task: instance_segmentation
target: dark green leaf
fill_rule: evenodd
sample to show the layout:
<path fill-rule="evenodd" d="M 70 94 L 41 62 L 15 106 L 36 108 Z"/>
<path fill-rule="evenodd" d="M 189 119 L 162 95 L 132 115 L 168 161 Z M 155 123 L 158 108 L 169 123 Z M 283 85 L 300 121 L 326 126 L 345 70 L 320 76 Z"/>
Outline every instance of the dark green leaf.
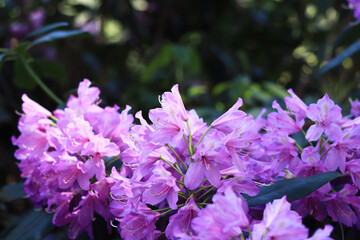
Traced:
<path fill-rule="evenodd" d="M 360 23 L 359 21 L 355 21 L 357 22 L 354 22 L 348 26 L 342 31 L 340 33 L 336 39 L 333 47 L 334 49 L 342 45 L 348 44 L 360 38 Z"/>
<path fill-rule="evenodd" d="M 54 29 L 60 28 L 61 27 L 65 27 L 69 25 L 67 22 L 59 22 L 55 23 L 52 24 L 48 25 L 47 25 L 43 27 L 28 34 L 26 37 L 27 38 L 39 35 L 45 33 Z"/>
<path fill-rule="evenodd" d="M 30 43 L 28 42 L 21 42 L 17 47 L 13 49 L 14 53 L 18 55 L 25 55 L 27 52 L 30 46 Z"/>
<path fill-rule="evenodd" d="M 335 67 L 341 64 L 344 60 L 360 50 L 360 39 L 357 41 L 333 59 L 329 61 L 329 63 L 324 66 L 320 71 L 316 73 L 315 77 L 318 77 Z"/>
<path fill-rule="evenodd" d="M 1 54 L 0 55 L 0 70 L 2 67 L 3 63 L 3 59 L 4 59 L 6 55 L 7 54 L 3 53 Z"/>
<path fill-rule="evenodd" d="M 15 86 L 20 88 L 27 89 L 32 89 L 36 87 L 36 83 L 28 73 L 23 65 L 20 60 L 16 60 L 14 64 L 14 82 Z"/>
<path fill-rule="evenodd" d="M 38 211 L 32 210 L 27 213 L 17 225 L 5 238 L 5 240 L 16 240 L 20 239 L 33 240 L 43 239 L 51 230 L 56 227 L 52 224 L 52 215 L 47 213 L 44 211 Z"/>
<path fill-rule="evenodd" d="M 46 60 L 37 60 L 31 63 L 31 65 L 35 71 L 40 77 L 44 78 L 48 78 L 52 79 L 57 80 L 62 83 L 67 80 L 66 79 L 66 71 L 62 64 Z"/>
<path fill-rule="evenodd" d="M 341 174 L 337 172 L 326 172 L 322 173 L 308 177 L 302 178 L 297 178 L 285 180 L 282 180 L 275 182 L 269 186 L 264 186 L 260 187 L 260 193 L 253 197 L 244 194 L 244 196 L 247 201 L 249 207 L 261 205 L 271 202 L 275 199 L 281 198 L 286 194 L 288 202 L 303 198 L 310 194 L 325 184 L 329 182 L 339 176 L 341 176 Z"/>
<path fill-rule="evenodd" d="M 1 188 L 0 195 L 0 200 L 4 202 L 11 202 L 22 198 L 26 195 L 24 191 L 24 184 L 23 182 L 19 182 L 21 183 L 11 184 L 5 185 L 5 186 Z"/>
<path fill-rule="evenodd" d="M 59 31 L 54 31 L 47 34 L 37 39 L 32 42 L 32 45 L 34 45 L 45 42 L 50 42 L 55 40 L 68 38 L 83 35 L 88 34 L 87 32 L 80 30 L 57 30 Z"/>
<path fill-rule="evenodd" d="M 181 45 L 175 45 L 173 48 L 173 50 L 174 60 L 178 62 L 182 65 L 184 65 L 188 64 L 190 59 L 190 55 L 189 48 L 185 46 Z"/>

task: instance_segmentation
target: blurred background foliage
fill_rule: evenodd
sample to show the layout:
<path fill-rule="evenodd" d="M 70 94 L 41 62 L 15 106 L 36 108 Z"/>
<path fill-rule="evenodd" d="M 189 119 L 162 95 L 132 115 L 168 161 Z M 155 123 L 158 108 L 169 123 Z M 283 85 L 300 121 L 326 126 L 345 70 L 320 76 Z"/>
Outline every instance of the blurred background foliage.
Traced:
<path fill-rule="evenodd" d="M 348 10 L 346 0 L 234 0 L 226 1 L 204 0 L 190 1 L 174 0 L 18 0 L 0 0 L 0 48 L 11 48 L 32 38 L 29 33 L 46 25 L 58 22 L 70 23 L 65 29 L 80 29 L 91 33 L 85 36 L 37 44 L 27 54 L 38 60 L 32 66 L 49 88 L 64 101 L 75 91 L 78 84 L 83 78 L 88 78 L 101 89 L 102 105 L 118 104 L 122 109 L 127 104 L 133 107 L 132 114 L 141 109 L 146 113 L 150 109 L 159 106 L 158 96 L 178 82 L 187 109 L 195 108 L 205 120 L 211 120 L 229 107 L 240 97 L 244 100 L 243 110 L 255 115 L 264 107 L 271 108 L 272 101 L 287 96 L 286 89 L 291 88 L 306 102 L 312 102 L 327 92 L 343 109 L 343 114 L 347 116 L 349 107 L 348 99 L 359 97 L 359 53 L 344 59 L 334 68 L 320 76 L 314 76 L 328 61 L 339 54 L 360 37 L 360 27 L 356 26 L 348 33 L 342 31 L 354 21 L 352 10 Z M 11 144 L 10 137 L 17 134 L 18 115 L 14 112 L 21 110 L 21 94 L 26 93 L 34 100 L 51 110 L 57 107 L 56 102 L 51 101 L 15 61 L 2 63 L 0 75 L 0 186 L 21 181 L 13 154 L 15 149 Z M 0 231 L 9 226 L 11 215 L 24 212 L 31 205 L 25 200 L 5 202 L 4 197 L 0 203 Z"/>

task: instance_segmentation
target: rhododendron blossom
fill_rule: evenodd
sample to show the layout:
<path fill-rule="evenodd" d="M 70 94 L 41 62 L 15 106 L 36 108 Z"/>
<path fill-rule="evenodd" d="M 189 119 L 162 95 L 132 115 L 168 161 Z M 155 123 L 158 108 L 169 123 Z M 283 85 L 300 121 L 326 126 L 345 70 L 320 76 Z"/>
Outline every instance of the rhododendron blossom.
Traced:
<path fill-rule="evenodd" d="M 54 212 L 53 223 L 57 226 L 68 226 L 69 237 L 75 240 L 83 230 L 94 239 L 93 224 L 97 215 L 107 223 L 109 234 L 114 227 L 123 239 L 246 239 L 250 240 L 279 239 L 294 239 L 329 240 L 332 228 L 329 224 L 318 230 L 309 238 L 309 232 L 301 218 L 311 214 L 318 222 L 327 219 L 349 226 L 359 225 L 360 199 L 358 192 L 360 185 L 360 122 L 355 101 L 350 115 L 343 117 L 341 108 L 333 102 L 326 93 L 323 98 L 308 106 L 290 89 L 289 96 L 285 97 L 285 109 L 280 106 L 281 101 L 274 101 L 272 105 L 275 110 L 265 115 L 265 109 L 256 118 L 239 109 L 244 103 L 240 97 L 233 106 L 209 125 L 192 109 L 188 111 L 183 103 L 178 84 L 160 97 L 160 108 L 150 109 L 147 122 L 141 111 L 134 114 L 139 124 L 133 123 L 134 118 L 128 105 L 121 111 L 118 106 L 100 107 L 100 91 L 86 79 L 79 84 L 77 96 L 71 95 L 64 109 L 49 111 L 24 94 L 19 126 L 20 135 L 11 139 L 18 148 L 15 153 L 22 176 L 25 180 L 25 191 L 34 205 Z M 341 180 L 328 181 L 314 189 L 305 196 L 294 198 L 289 203 L 284 193 L 274 194 L 265 203 L 252 205 L 250 200 L 257 197 L 261 198 L 264 190 L 278 181 L 290 178 L 304 178 L 332 171 L 338 172 Z"/>

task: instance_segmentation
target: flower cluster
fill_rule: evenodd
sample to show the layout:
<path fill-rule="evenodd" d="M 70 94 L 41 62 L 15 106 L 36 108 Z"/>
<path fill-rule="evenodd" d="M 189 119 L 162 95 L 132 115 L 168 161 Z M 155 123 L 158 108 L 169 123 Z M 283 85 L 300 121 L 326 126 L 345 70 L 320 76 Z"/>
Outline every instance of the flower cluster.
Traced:
<path fill-rule="evenodd" d="M 357 114 L 357 102 L 353 101 L 352 118 L 342 117 L 341 108 L 326 95 L 315 103 L 308 106 L 290 89 L 290 96 L 285 98 L 286 110 L 276 101 L 272 102 L 275 110 L 264 118 L 265 110 L 256 118 L 239 110 L 243 103 L 240 98 L 229 110 L 208 125 L 197 114 L 195 110 L 185 110 L 177 85 L 160 97 L 161 108 L 149 110 L 148 121 L 142 116 L 142 111 L 134 114 L 139 123 L 134 125 L 129 106 L 119 114 L 118 107 L 99 108 L 99 90 L 85 80 L 79 86 L 77 97 L 71 95 L 64 110 L 57 110 L 51 113 L 24 95 L 23 113 L 19 122 L 20 137 L 13 139 L 13 143 L 19 147 L 15 154 L 23 177 L 26 178 L 25 190 L 36 207 L 44 206 L 55 213 L 53 223 L 58 226 L 69 224 L 69 236 L 74 239 L 83 229 L 93 238 L 92 227 L 95 212 L 116 227 L 123 239 L 155 239 L 163 237 L 170 239 L 329 239 L 332 228 L 329 224 L 309 238 L 309 231 L 301 222 L 302 217 L 309 215 L 322 222 L 327 216 L 347 226 L 359 224 L 360 198 L 356 195 L 360 186 L 360 118 Z M 326 184 L 305 198 L 288 203 L 285 197 L 267 204 L 264 210 L 248 206 L 243 194 L 254 196 L 258 194 L 260 186 L 265 186 L 281 179 L 311 176 L 320 173 L 338 170 L 347 177 Z M 305 143 L 298 143 L 299 136 Z"/>
<path fill-rule="evenodd" d="M 76 238 L 81 231 L 86 230 L 92 238 L 92 223 L 95 211 L 108 222 L 114 218 L 109 211 L 108 198 L 111 186 L 115 183 L 114 179 L 108 177 L 105 169 L 107 165 L 119 159 L 120 154 L 123 149 L 128 148 L 127 144 L 131 142 L 128 132 L 133 121 L 133 117 L 127 114 L 131 107 L 128 107 L 119 114 L 117 106 L 102 108 L 98 106 L 100 90 L 90 86 L 90 80 L 85 80 L 79 84 L 78 97 L 72 96 L 70 97 L 64 110 L 57 110 L 51 113 L 25 95 L 22 96 L 23 103 L 22 107 L 23 111 L 18 126 L 21 134 L 18 138 L 12 137 L 13 144 L 19 147 L 15 153 L 15 157 L 20 160 L 19 167 L 21 171 L 21 177 L 26 178 L 25 190 L 36 207 L 47 206 L 48 211 L 55 212 L 53 222 L 57 226 L 69 225 L 69 234 L 70 238 Z"/>

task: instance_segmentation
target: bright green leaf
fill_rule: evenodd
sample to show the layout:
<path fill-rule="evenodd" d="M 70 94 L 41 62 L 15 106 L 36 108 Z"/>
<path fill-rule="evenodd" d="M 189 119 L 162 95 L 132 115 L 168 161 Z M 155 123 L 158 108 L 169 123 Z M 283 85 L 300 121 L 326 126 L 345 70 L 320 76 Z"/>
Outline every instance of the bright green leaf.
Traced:
<path fill-rule="evenodd" d="M 253 197 L 244 194 L 244 198 L 245 198 L 247 202 L 249 207 L 261 205 L 271 202 L 275 199 L 281 198 L 286 194 L 288 202 L 303 198 L 310 194 L 325 184 L 338 177 L 342 175 L 337 172 L 326 172 L 322 173 L 308 177 L 302 178 L 298 178 L 283 180 L 278 181 L 273 183 L 269 186 L 264 186 L 260 187 L 260 193 Z"/>
<path fill-rule="evenodd" d="M 54 31 L 47 34 L 37 39 L 32 42 L 32 46 L 33 46 L 40 43 L 46 42 L 50 42 L 55 40 L 68 38 L 83 35 L 88 34 L 87 32 L 80 30 L 57 30 L 59 31 Z"/>
<path fill-rule="evenodd" d="M 351 56 L 360 50 L 360 39 L 357 41 L 333 59 L 328 62 L 320 71 L 316 73 L 315 77 L 318 77 L 330 70 L 339 65 L 347 58 Z"/>
<path fill-rule="evenodd" d="M 65 27 L 69 25 L 67 22 L 59 22 L 55 23 L 52 24 L 48 25 L 47 25 L 28 34 L 26 37 L 27 38 L 39 35 L 61 27 Z"/>

